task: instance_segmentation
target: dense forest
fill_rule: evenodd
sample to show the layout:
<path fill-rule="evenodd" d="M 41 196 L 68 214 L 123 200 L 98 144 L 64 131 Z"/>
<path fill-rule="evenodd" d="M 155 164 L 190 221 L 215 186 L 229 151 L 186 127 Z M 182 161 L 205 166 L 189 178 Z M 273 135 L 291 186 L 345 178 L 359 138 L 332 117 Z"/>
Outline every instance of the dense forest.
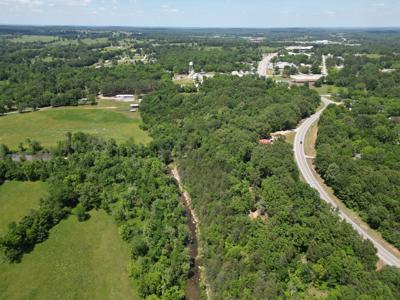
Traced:
<path fill-rule="evenodd" d="M 300 181 L 290 145 L 280 140 L 271 145 L 258 145 L 258 138 L 269 136 L 272 131 L 293 128 L 301 118 L 309 116 L 319 105 L 319 96 L 305 87 L 295 87 L 288 89 L 268 81 L 251 78 L 236 78 L 224 76 L 206 81 L 197 94 L 180 93 L 178 88 L 167 82 L 144 99 L 142 109 L 145 122 L 155 138 L 154 146 L 167 161 L 176 160 L 185 183 L 192 197 L 194 207 L 200 219 L 201 235 L 200 239 L 207 278 L 213 299 L 268 299 L 287 298 L 310 299 L 322 295 L 335 299 L 350 299 L 373 298 L 396 299 L 400 296 L 399 271 L 391 267 L 375 272 L 376 252 L 370 243 L 361 239 L 353 229 L 339 218 L 319 197 L 315 191 Z M 258 212 L 258 218 L 249 218 L 249 212 Z"/>
<path fill-rule="evenodd" d="M 183 299 L 185 285 L 189 270 L 189 258 L 187 247 L 190 240 L 183 208 L 180 204 L 178 187 L 168 174 L 168 168 L 151 149 L 136 145 L 132 142 L 119 145 L 112 141 L 105 141 L 80 133 L 67 136 L 53 152 L 53 157 L 49 162 L 39 161 L 17 163 L 8 158 L 0 159 L 0 182 L 7 180 L 45 180 L 49 185 L 49 196 L 41 200 L 40 206 L 37 210 L 33 210 L 19 222 L 10 224 L 8 233 L 0 239 L 0 247 L 8 261 L 17 262 L 22 258 L 23 254 L 32 250 L 36 244 L 46 240 L 50 229 L 62 220 L 72 214 L 84 222 L 90 215 L 92 209 L 103 209 L 113 217 L 118 225 L 121 238 L 129 244 L 131 259 L 129 274 L 136 280 L 141 298 L 157 299 Z"/>

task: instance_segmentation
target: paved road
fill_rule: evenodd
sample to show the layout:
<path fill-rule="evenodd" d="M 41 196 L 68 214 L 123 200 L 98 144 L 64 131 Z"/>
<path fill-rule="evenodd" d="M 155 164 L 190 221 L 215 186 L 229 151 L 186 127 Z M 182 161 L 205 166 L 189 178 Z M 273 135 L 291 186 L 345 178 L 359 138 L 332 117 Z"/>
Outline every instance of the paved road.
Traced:
<path fill-rule="evenodd" d="M 329 99 L 322 97 L 322 100 L 325 105 L 323 109 L 319 111 L 304 121 L 297 130 L 297 131 L 294 143 L 294 152 L 296 161 L 300 171 L 308 184 L 319 192 L 321 199 L 322 199 L 336 208 L 338 207 L 334 200 L 331 197 L 325 190 L 322 185 L 314 175 L 310 166 L 307 162 L 307 160 L 304 148 L 304 143 L 306 134 L 312 125 L 314 123 L 318 120 L 321 114 L 330 103 L 332 103 Z M 400 267 L 400 258 L 387 249 L 391 246 L 384 241 L 378 240 L 373 237 L 360 226 L 358 221 L 353 219 L 353 217 L 341 210 L 339 210 L 340 217 L 353 226 L 353 227 L 363 238 L 371 241 L 377 250 L 378 257 L 385 263 L 392 266 Z"/>
<path fill-rule="evenodd" d="M 327 66 L 326 65 L 326 61 L 327 57 L 324 55 L 322 55 L 322 72 L 321 72 L 323 76 L 327 76 L 328 74 Z"/>
<path fill-rule="evenodd" d="M 271 60 L 279 53 L 272 53 L 268 54 L 264 54 L 263 56 L 263 59 L 259 62 L 258 66 L 257 73 L 260 77 L 267 77 L 267 71 L 270 66 L 269 67 Z"/>

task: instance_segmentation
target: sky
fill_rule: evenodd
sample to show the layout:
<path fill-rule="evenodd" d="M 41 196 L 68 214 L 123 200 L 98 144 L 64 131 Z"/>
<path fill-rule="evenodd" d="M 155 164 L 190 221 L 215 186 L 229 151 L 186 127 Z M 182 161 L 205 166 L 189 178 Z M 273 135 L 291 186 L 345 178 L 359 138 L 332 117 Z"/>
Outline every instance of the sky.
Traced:
<path fill-rule="evenodd" d="M 260 28 L 283 27 L 400 27 L 400 0 L 198 0 L 194 1 L 190 0 L 113 0 L 109 1 L 101 0 L 0 0 L 0 24 L 54 25 L 136 26 L 165 27 L 255 27 Z"/>

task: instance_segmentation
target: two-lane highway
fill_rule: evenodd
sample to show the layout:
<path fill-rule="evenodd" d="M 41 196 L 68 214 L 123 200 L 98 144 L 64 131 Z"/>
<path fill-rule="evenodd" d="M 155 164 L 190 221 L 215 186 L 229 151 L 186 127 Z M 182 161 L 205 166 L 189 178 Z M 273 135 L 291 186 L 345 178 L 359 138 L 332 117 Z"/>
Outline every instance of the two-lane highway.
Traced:
<path fill-rule="evenodd" d="M 264 54 L 262 59 L 259 63 L 258 65 L 257 74 L 261 77 L 268 77 L 268 69 L 271 68 L 271 61 L 274 57 L 278 55 L 278 53 L 271 53 L 267 54 Z"/>
<path fill-rule="evenodd" d="M 371 241 L 377 250 L 378 257 L 386 264 L 393 266 L 400 267 L 400 260 L 399 256 L 394 254 L 390 249 L 391 245 L 384 241 L 376 239 L 360 226 L 358 221 L 341 209 L 326 191 L 314 174 L 312 168 L 308 163 L 304 148 L 305 140 L 306 135 L 310 128 L 319 118 L 328 105 L 333 102 L 323 96 L 322 99 L 324 106 L 322 109 L 304 121 L 297 129 L 294 144 L 294 153 L 296 162 L 301 173 L 308 184 L 319 192 L 321 199 L 322 199 L 336 208 L 339 208 L 339 213 L 340 217 L 353 226 L 353 227 L 363 238 Z"/>

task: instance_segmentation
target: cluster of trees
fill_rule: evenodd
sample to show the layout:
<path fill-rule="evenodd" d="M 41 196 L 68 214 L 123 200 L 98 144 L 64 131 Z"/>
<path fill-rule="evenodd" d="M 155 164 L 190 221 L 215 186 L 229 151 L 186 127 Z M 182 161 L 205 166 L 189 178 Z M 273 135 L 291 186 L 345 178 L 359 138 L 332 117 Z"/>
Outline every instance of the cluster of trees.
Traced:
<path fill-rule="evenodd" d="M 341 87 L 347 87 L 339 93 L 344 100 L 344 107 L 330 107 L 321 118 L 319 136 L 317 142 L 317 156 L 316 163 L 319 171 L 328 184 L 332 186 L 336 194 L 348 206 L 358 211 L 361 216 L 371 227 L 380 231 L 387 240 L 400 249 L 400 187 L 400 127 L 399 123 L 400 109 L 400 68 L 396 68 L 396 64 L 400 64 L 400 56 L 392 51 L 390 45 L 384 44 L 372 46 L 362 54 L 353 55 L 354 49 L 348 49 L 346 54 L 345 49 L 338 47 L 337 52 L 344 55 L 344 68 L 340 70 L 330 69 L 326 82 Z M 387 72 L 382 71 L 387 68 L 394 69 Z M 369 55 L 372 51 L 376 51 L 374 55 Z"/>
<path fill-rule="evenodd" d="M 393 54 L 390 56 L 384 56 L 379 59 L 370 58 L 365 55 L 361 55 L 357 56 L 353 55 L 348 55 L 344 57 L 344 66 L 341 70 L 331 69 L 329 71 L 329 75 L 326 79 L 326 83 L 335 85 L 341 87 L 347 87 L 349 90 L 349 97 L 357 99 L 357 98 L 364 97 L 371 95 L 375 96 L 394 97 L 400 97 L 400 56 Z M 385 69 L 393 69 L 387 72 L 382 71 Z M 390 57 L 390 63 L 388 60 Z"/>
<path fill-rule="evenodd" d="M 400 295 L 400 275 L 398 269 L 386 268 L 379 272 L 375 272 L 376 252 L 370 242 L 362 240 L 351 226 L 340 220 L 334 211 L 319 198 L 316 192 L 299 180 L 299 176 L 293 157 L 291 146 L 280 140 L 270 145 L 259 145 L 258 140 L 276 130 L 293 128 L 299 120 L 311 114 L 319 106 L 319 98 L 317 94 L 305 87 L 294 87 L 290 89 L 275 84 L 271 81 L 252 78 L 236 78 L 223 76 L 205 81 L 197 94 L 180 93 L 178 88 L 167 82 L 145 98 L 142 105 L 143 118 L 155 138 L 154 146 L 167 161 L 174 158 L 177 162 L 183 179 L 192 197 L 194 207 L 199 217 L 201 233 L 200 244 L 203 250 L 206 275 L 213 299 L 240 299 L 315 298 L 316 293 L 336 299 L 347 299 L 374 298 L 397 299 Z M 253 219 L 248 216 L 250 211 L 259 211 L 260 217 Z"/>
<path fill-rule="evenodd" d="M 37 107 L 50 106 L 78 105 L 80 98 L 93 98 L 99 93 L 106 95 L 113 95 L 120 93 L 141 94 L 153 90 L 159 80 L 165 73 L 159 65 L 129 65 L 113 66 L 97 69 L 91 66 L 100 60 L 109 58 L 117 53 L 100 51 L 107 44 L 55 46 L 40 43 L 36 48 L 31 49 L 25 44 L 17 46 L 9 42 L 0 45 L 0 114 L 12 110 L 22 111 L 30 106 L 34 111 Z"/>
<path fill-rule="evenodd" d="M 250 63 L 258 61 L 261 59 L 261 52 L 256 48 L 250 47 L 228 48 L 211 48 L 209 49 L 190 46 L 170 47 L 166 46 L 157 49 L 157 59 L 165 69 L 181 74 L 188 73 L 188 64 L 192 61 L 197 72 L 203 70 L 207 72 L 230 72 L 236 70 L 250 70 Z"/>
<path fill-rule="evenodd" d="M 326 58 L 326 65 L 328 69 L 336 67 L 341 66 L 343 65 L 344 59 L 338 56 L 331 56 Z"/>
<path fill-rule="evenodd" d="M 19 261 L 24 253 L 30 251 L 36 243 L 43 242 L 48 236 L 50 228 L 71 214 L 75 214 L 80 221 L 84 221 L 92 209 L 103 209 L 116 219 L 121 237 L 129 244 L 132 259 L 129 268 L 130 275 L 136 279 L 140 296 L 144 298 L 159 299 L 183 299 L 185 286 L 190 264 L 187 246 L 190 241 L 190 235 L 185 223 L 186 219 L 183 208 L 179 201 L 179 191 L 177 185 L 169 175 L 167 166 L 160 160 L 152 149 L 136 145 L 132 142 L 120 145 L 111 140 L 105 141 L 80 133 L 69 135 L 54 151 L 52 160 L 48 162 L 39 161 L 16 163 L 8 159 L 0 160 L 0 180 L 46 180 L 49 184 L 49 195 L 41 200 L 39 209 L 33 211 L 19 222 L 10 224 L 8 233 L 0 239 L 0 246 L 6 258 L 13 262 Z"/>
<path fill-rule="evenodd" d="M 371 227 L 380 231 L 387 240 L 400 249 L 400 123 L 400 103 L 398 99 L 392 100 L 381 98 L 368 98 L 363 100 L 353 101 L 348 101 L 346 107 L 330 107 L 323 115 L 320 121 L 320 128 L 317 143 L 317 153 L 316 164 L 319 171 L 328 184 L 332 186 L 336 194 L 349 207 L 357 210 L 365 221 L 369 223 Z"/>

